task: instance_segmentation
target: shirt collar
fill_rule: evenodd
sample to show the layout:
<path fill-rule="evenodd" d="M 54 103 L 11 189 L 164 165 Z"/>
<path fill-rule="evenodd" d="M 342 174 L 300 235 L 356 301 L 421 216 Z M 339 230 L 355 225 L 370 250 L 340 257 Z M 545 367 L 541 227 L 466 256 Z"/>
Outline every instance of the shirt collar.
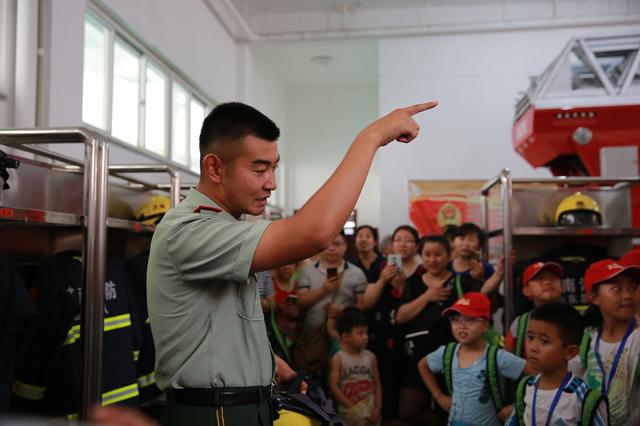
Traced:
<path fill-rule="evenodd" d="M 211 198 L 194 188 L 191 188 L 187 193 L 185 200 L 188 204 L 189 210 L 194 211 L 200 207 L 208 207 L 212 208 L 212 210 L 202 209 L 201 208 L 201 212 L 205 213 L 209 211 L 210 212 L 215 214 L 219 217 L 235 221 L 239 220 L 234 217 Z M 213 210 L 219 210 L 219 212 Z"/>

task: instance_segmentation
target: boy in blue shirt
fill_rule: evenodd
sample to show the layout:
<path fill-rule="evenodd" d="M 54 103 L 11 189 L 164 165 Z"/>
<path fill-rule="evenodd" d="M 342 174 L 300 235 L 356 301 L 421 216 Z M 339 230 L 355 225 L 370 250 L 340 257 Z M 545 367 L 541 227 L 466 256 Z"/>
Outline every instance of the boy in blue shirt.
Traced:
<path fill-rule="evenodd" d="M 449 412 L 448 424 L 457 426 L 480 425 L 501 425 L 511 411 L 511 406 L 502 404 L 500 395 L 504 385 L 505 379 L 518 380 L 525 370 L 526 361 L 496 347 L 490 347 L 483 338 L 489 327 L 490 301 L 483 293 L 469 292 L 459 299 L 449 308 L 443 311 L 443 316 L 450 317 L 452 333 L 458 344 L 442 346 L 421 360 L 418 366 L 422 378 L 435 400 L 444 410 Z M 451 395 L 444 394 L 433 373 L 444 373 L 448 384 L 452 391 Z"/>
<path fill-rule="evenodd" d="M 573 426 L 586 425 L 604 426 L 608 424 L 608 414 L 606 398 L 596 390 L 591 390 L 583 380 L 568 371 L 568 362 L 578 354 L 584 329 L 583 318 L 571 305 L 553 302 L 538 306 L 531 312 L 526 336 L 527 346 L 527 359 L 539 374 L 521 379 L 517 389 L 513 413 L 506 425 L 511 426 L 527 426 L 539 424 Z"/>

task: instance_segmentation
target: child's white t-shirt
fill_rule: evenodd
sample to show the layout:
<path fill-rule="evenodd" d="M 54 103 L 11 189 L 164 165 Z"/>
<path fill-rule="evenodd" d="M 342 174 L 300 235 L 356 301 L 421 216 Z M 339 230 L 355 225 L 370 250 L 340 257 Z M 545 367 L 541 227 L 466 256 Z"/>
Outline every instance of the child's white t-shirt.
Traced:
<path fill-rule="evenodd" d="M 581 424 L 582 410 L 582 401 L 589 388 L 580 378 L 572 375 L 563 392 L 550 418 L 549 425 L 558 425 L 568 426 Z M 536 402 L 536 424 L 545 424 L 553 401 L 557 392 L 557 388 L 548 390 L 539 389 L 537 393 Z M 524 415 L 524 419 L 525 426 L 533 426 L 532 415 L 533 399 L 535 384 L 539 379 L 539 374 L 525 386 L 524 402 L 525 406 Z M 603 401 L 598 408 L 593 424 L 596 426 L 606 426 L 608 422 L 607 410 L 606 403 Z M 505 425 L 509 426 L 517 426 L 518 423 L 514 408 L 511 416 Z"/>
<path fill-rule="evenodd" d="M 615 426 L 640 426 L 640 382 L 636 376 L 640 354 L 640 328 L 636 328 L 629 337 L 621 356 L 615 375 L 608 390 L 610 425 Z M 582 378 L 590 388 L 602 390 L 602 373 L 599 367 L 594 353 L 597 336 L 597 330 L 591 330 L 591 338 L 590 347 L 587 358 L 587 368 L 583 368 L 579 355 L 569 362 L 569 370 Z M 599 346 L 599 354 L 608 377 L 620 342 L 608 343 L 601 340 Z"/>

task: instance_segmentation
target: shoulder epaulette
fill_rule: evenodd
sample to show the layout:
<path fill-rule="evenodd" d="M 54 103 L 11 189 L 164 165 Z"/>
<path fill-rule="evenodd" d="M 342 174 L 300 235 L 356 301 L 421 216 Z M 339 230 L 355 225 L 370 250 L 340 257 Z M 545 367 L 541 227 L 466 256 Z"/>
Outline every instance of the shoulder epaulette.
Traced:
<path fill-rule="evenodd" d="M 203 211 L 211 211 L 216 213 L 220 213 L 222 210 L 219 208 L 211 206 L 201 205 L 194 209 L 195 214 L 196 213 L 200 213 Z"/>

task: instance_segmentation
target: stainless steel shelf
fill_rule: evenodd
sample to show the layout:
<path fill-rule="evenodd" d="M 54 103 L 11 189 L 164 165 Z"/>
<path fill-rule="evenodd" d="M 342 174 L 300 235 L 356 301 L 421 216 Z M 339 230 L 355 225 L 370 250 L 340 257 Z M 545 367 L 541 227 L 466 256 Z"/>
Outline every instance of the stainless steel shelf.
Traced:
<path fill-rule="evenodd" d="M 7 223 L 11 222 L 15 223 L 34 224 L 64 226 L 82 226 L 84 222 L 84 216 L 76 214 L 44 210 L 19 208 L 0 204 L 0 223 Z M 153 233 L 155 229 L 155 225 L 142 223 L 141 222 L 117 218 L 107 218 L 107 227 L 113 229 L 118 229 L 136 233 Z"/>
<path fill-rule="evenodd" d="M 48 225 L 73 226 L 82 226 L 84 222 L 84 216 L 76 214 L 43 210 L 18 208 L 6 206 L 0 204 L 0 221 L 5 222 L 11 222 Z"/>
<path fill-rule="evenodd" d="M 513 227 L 512 236 L 539 236 L 543 237 L 550 236 L 591 236 L 614 237 L 640 237 L 640 228 L 604 228 L 600 227 L 594 228 L 577 227 L 542 226 L 538 227 Z M 488 233 L 489 237 L 499 236 L 503 234 L 503 229 L 496 229 Z"/>
<path fill-rule="evenodd" d="M 130 220 L 115 218 L 107 218 L 107 227 L 113 229 L 119 229 L 131 232 L 138 233 L 153 233 L 155 230 L 155 225 Z"/>

